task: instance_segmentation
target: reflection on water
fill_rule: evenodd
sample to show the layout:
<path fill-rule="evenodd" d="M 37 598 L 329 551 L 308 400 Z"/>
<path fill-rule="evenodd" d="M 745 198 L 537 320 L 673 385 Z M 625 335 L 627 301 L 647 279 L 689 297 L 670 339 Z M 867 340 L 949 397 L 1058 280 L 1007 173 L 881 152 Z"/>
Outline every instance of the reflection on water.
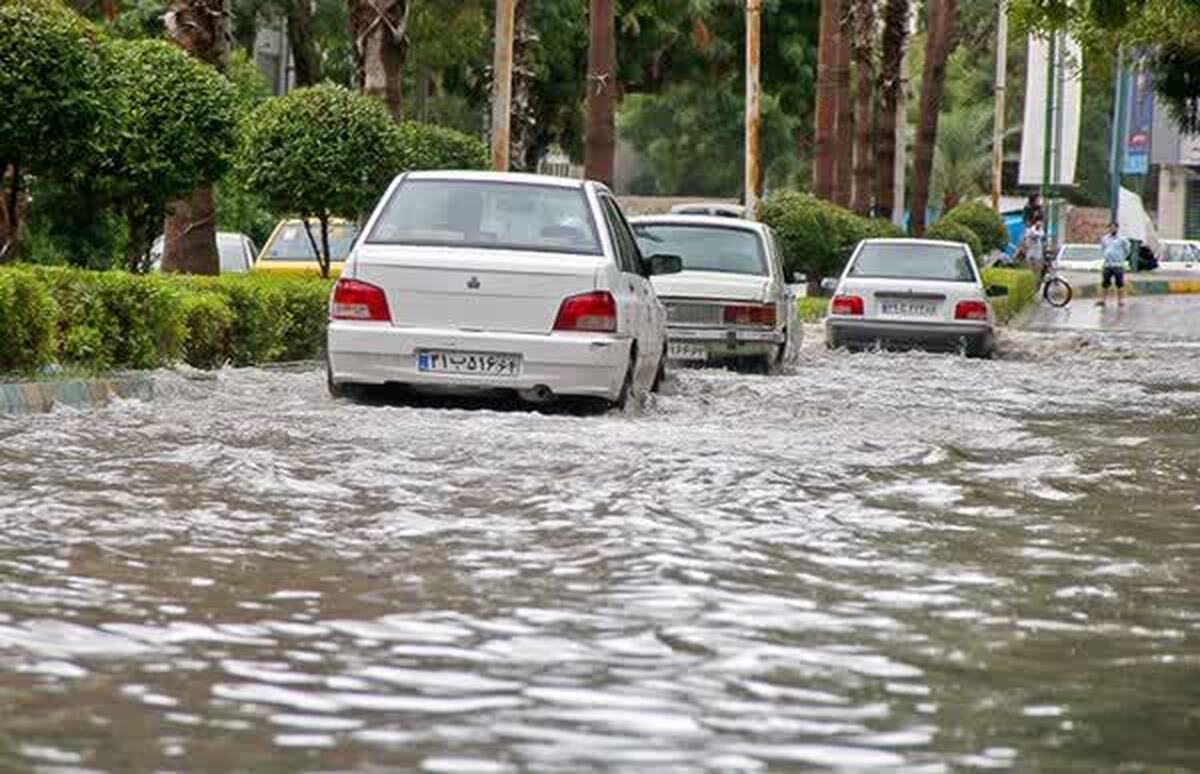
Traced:
<path fill-rule="evenodd" d="M 794 375 L 777 379 L 689 371 L 641 413 L 603 418 L 338 404 L 324 398 L 322 374 L 226 372 L 215 389 L 165 378 L 158 402 L 0 421 L 0 768 L 180 769 L 407 769 L 434 772 L 581 771 L 751 771 L 833 767 L 937 771 L 968 767 L 1050 770 L 1128 766 L 1199 767 L 1200 582 L 1200 363 L 1181 349 L 1143 350 L 1126 341 L 1022 336 L 1007 341 L 1007 357 L 989 363 L 915 354 L 850 356 L 811 349 Z"/>

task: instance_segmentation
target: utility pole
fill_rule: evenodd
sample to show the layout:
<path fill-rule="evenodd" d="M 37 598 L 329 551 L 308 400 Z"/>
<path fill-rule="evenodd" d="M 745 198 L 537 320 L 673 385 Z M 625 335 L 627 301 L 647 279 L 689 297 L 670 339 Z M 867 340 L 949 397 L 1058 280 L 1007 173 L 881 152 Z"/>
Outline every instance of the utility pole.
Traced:
<path fill-rule="evenodd" d="M 514 39 L 515 0 L 497 0 L 494 49 L 492 118 L 492 166 L 495 171 L 506 172 L 510 169 L 510 151 L 512 84 Z"/>
<path fill-rule="evenodd" d="M 587 178 L 601 182 L 612 188 L 614 182 L 615 130 L 614 111 L 615 105 L 616 69 L 614 0 L 590 0 L 588 67 L 587 84 L 587 112 L 585 166 Z"/>
<path fill-rule="evenodd" d="M 994 95 L 995 106 L 992 149 L 992 208 L 999 212 L 1003 181 L 1004 130 L 1006 113 L 1006 95 L 1008 0 L 998 0 L 998 11 L 995 74 Z"/>
<path fill-rule="evenodd" d="M 1125 115 L 1124 96 L 1124 76 L 1123 49 L 1118 45 L 1113 106 L 1111 154 L 1110 159 L 1110 172 L 1111 222 L 1118 222 L 1120 203 L 1121 170 L 1123 163 L 1124 119 Z"/>
<path fill-rule="evenodd" d="M 897 96 L 895 142 L 895 156 L 893 176 L 893 206 L 891 216 L 893 224 L 900 228 L 905 228 L 906 198 L 907 194 L 908 114 L 907 102 L 909 85 L 910 45 L 904 45 L 900 71 L 900 84 Z M 917 2 L 910 5 L 906 21 L 907 31 L 906 40 L 911 41 L 916 32 L 917 10 Z"/>
<path fill-rule="evenodd" d="M 745 216 L 750 219 L 756 219 L 761 174 L 760 143 L 761 97 L 761 22 L 762 0 L 746 0 L 746 76 L 745 135 Z"/>

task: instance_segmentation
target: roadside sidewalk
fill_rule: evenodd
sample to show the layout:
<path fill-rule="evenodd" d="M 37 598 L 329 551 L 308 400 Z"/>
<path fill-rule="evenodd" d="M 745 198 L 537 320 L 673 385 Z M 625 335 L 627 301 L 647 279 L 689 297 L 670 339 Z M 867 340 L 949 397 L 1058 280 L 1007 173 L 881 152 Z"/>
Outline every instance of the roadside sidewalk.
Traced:
<path fill-rule="evenodd" d="M 64 406 L 82 409 L 103 407 L 116 398 L 135 398 L 147 400 L 154 396 L 154 383 L 151 376 L 131 374 L 96 378 L 13 383 L 0 383 L 0 416 L 30 414 L 47 412 L 59 406 Z"/>
<path fill-rule="evenodd" d="M 1169 295 L 1200 294 L 1200 275 L 1194 273 L 1188 274 L 1176 273 L 1140 272 L 1126 274 L 1127 288 L 1135 295 Z M 1074 290 L 1076 298 L 1098 298 L 1101 292 L 1101 276 L 1099 272 L 1063 272 L 1062 275 Z"/>

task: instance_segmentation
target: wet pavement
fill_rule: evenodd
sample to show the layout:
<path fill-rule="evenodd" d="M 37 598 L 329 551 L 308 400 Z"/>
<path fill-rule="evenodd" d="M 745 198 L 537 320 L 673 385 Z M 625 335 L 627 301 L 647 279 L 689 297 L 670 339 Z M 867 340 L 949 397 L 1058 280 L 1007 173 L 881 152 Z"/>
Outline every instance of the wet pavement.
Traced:
<path fill-rule="evenodd" d="M 128 401 L 100 411 L 0 419 L 0 770 L 388 770 L 438 772 L 740 772 L 824 770 L 1200 770 L 1200 364 L 1194 344 L 1095 333 L 1012 333 L 993 362 L 917 354 L 825 353 L 814 331 L 798 369 L 782 378 L 688 371 L 642 410 L 600 417 L 337 403 L 325 397 L 322 373 L 224 372 L 210 385 L 164 376 L 155 402 Z"/>
<path fill-rule="evenodd" d="M 1076 299 L 1066 307 L 1059 309 L 1040 302 L 1028 320 L 1028 329 L 1044 331 L 1058 331 L 1127 333 L 1143 335 L 1151 344 L 1159 344 L 1166 340 L 1200 340 L 1200 295 L 1185 294 L 1170 296 L 1129 296 L 1124 307 L 1117 304 L 1115 296 L 1110 297 L 1107 307 L 1097 305 L 1098 299 Z"/>

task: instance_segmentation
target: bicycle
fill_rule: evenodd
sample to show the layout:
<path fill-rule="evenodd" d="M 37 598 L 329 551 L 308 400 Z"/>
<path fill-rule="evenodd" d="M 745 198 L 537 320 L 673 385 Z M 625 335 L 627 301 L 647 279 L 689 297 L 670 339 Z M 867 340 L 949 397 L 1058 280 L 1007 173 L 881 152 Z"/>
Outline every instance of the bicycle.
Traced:
<path fill-rule="evenodd" d="M 1062 308 L 1069 304 L 1073 296 L 1073 290 L 1070 284 L 1058 274 L 1054 261 L 1044 263 L 1040 284 L 1040 292 L 1045 301 L 1056 308 Z"/>

